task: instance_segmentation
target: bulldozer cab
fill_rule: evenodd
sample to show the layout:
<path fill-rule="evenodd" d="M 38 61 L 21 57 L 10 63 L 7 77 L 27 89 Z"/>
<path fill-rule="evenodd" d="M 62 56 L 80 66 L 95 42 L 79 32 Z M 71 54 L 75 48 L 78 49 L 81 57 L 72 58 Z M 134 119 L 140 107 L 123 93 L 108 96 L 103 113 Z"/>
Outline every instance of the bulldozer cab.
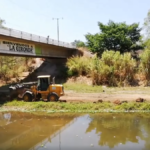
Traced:
<path fill-rule="evenodd" d="M 50 75 L 45 75 L 43 76 L 38 76 L 37 79 L 38 77 L 38 81 L 37 90 L 40 91 L 46 91 L 48 88 L 50 84 Z"/>
<path fill-rule="evenodd" d="M 51 84 L 51 79 L 50 77 L 52 76 L 48 75 L 40 75 L 42 76 L 38 76 L 38 81 L 36 85 L 33 86 L 32 85 L 30 89 L 26 89 L 20 96 L 25 101 L 39 100 L 41 99 L 45 101 L 58 101 L 60 96 L 63 96 L 64 94 L 64 88 L 62 84 L 55 84 L 55 76 L 53 79 Z"/>

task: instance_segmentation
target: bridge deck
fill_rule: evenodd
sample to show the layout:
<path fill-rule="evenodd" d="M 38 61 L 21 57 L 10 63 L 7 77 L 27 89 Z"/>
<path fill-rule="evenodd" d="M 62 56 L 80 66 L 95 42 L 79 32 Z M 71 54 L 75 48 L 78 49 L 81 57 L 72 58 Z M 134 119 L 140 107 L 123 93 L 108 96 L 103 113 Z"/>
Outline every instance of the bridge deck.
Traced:
<path fill-rule="evenodd" d="M 40 57 L 59 58 L 67 58 L 72 56 L 75 55 L 76 51 L 77 51 L 76 47 L 71 44 L 72 43 L 67 43 L 59 41 L 52 39 L 36 35 L 27 33 L 25 32 L 19 31 L 12 29 L 4 28 L 0 28 L 0 54 L 4 55 L 19 56 L 23 56 Z"/>
<path fill-rule="evenodd" d="M 0 28 L 0 35 L 8 36 L 11 37 L 18 38 L 26 40 L 30 40 L 31 41 L 43 43 L 48 44 L 59 46 L 60 46 L 68 48 L 76 48 L 76 46 L 74 46 L 70 43 L 68 43 L 60 41 L 55 40 L 47 37 L 48 38 L 32 34 L 25 32 L 24 32 L 17 30 L 5 28 Z"/>

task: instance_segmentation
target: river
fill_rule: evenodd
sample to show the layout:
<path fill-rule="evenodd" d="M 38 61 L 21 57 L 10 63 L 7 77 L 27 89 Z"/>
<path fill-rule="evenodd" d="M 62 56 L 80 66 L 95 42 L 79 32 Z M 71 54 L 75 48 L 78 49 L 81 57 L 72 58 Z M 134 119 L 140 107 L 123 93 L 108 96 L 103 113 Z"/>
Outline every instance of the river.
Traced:
<path fill-rule="evenodd" d="M 137 113 L 118 113 L 84 114 L 37 114 L 17 112 L 0 112 L 0 150 L 56 150 L 121 150 L 150 150 L 150 114 L 146 113 L 139 114 Z"/>

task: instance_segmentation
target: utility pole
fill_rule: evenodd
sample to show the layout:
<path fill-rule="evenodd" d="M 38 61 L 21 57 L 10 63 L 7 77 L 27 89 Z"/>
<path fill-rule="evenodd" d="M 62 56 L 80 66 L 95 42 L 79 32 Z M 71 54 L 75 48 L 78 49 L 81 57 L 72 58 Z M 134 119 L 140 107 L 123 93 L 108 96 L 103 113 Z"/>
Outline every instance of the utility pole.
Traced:
<path fill-rule="evenodd" d="M 58 44 L 59 42 L 59 19 L 64 19 L 62 18 L 53 18 L 53 20 L 57 20 L 57 32 Z"/>

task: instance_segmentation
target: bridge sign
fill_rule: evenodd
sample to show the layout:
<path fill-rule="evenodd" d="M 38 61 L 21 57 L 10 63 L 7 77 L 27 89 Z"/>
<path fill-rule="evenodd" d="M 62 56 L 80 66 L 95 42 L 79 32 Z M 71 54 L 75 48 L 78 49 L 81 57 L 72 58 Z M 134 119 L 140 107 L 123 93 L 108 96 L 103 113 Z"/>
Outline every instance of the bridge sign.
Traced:
<path fill-rule="evenodd" d="M 4 40 L 0 39 L 0 51 L 4 52 L 5 53 L 13 53 L 13 54 L 15 53 L 20 54 L 35 55 L 36 55 L 35 52 L 35 45 L 26 43 L 18 42 L 14 41 Z"/>

